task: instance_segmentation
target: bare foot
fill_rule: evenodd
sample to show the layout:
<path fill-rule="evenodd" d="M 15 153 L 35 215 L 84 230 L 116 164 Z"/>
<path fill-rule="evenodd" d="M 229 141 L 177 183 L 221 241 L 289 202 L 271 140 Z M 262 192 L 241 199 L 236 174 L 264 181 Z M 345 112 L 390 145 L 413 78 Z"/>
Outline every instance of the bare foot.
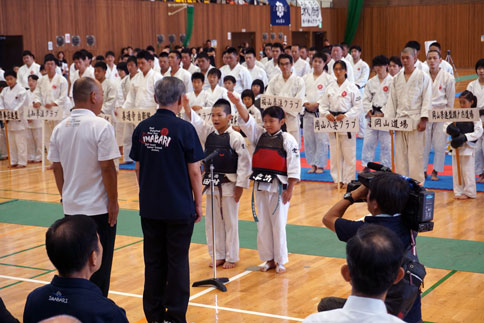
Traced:
<path fill-rule="evenodd" d="M 17 165 L 16 168 L 24 168 L 27 166 L 25 165 Z"/>
<path fill-rule="evenodd" d="M 259 267 L 259 270 L 262 272 L 267 272 L 268 270 L 276 268 L 276 264 L 275 264 L 274 260 L 269 260 L 271 261 L 268 261 L 263 265 Z"/>
<path fill-rule="evenodd" d="M 280 264 L 277 264 L 277 266 L 275 270 L 276 270 L 276 273 L 281 274 L 281 273 L 285 273 L 286 271 L 286 267 L 285 269 L 284 265 Z"/>
<path fill-rule="evenodd" d="M 461 200 L 469 199 L 469 197 L 465 195 L 457 195 L 459 196 L 455 196 L 454 199 Z"/>
<path fill-rule="evenodd" d="M 434 171 L 432 171 L 431 178 L 432 181 L 437 181 L 441 179 L 437 176 L 438 174 L 438 173 Z"/>
<path fill-rule="evenodd" d="M 312 168 L 306 172 L 310 174 L 315 173 L 315 172 L 317 169 L 317 167 L 316 166 L 312 166 Z"/>
<path fill-rule="evenodd" d="M 18 165 L 16 164 L 12 165 L 10 165 L 9 168 L 17 168 Z"/>
<path fill-rule="evenodd" d="M 339 188 L 342 189 L 346 188 L 346 184 L 342 182 L 339 183 Z"/>
<path fill-rule="evenodd" d="M 320 174 L 324 173 L 324 168 L 317 167 L 316 171 L 315 172 L 316 174 Z"/>
<path fill-rule="evenodd" d="M 220 259 L 216 261 L 216 266 L 218 267 L 224 264 L 225 263 L 225 259 Z M 209 267 L 213 267 L 213 262 L 210 262 L 209 265 Z"/>
<path fill-rule="evenodd" d="M 54 167 L 52 163 L 51 165 L 46 168 L 49 170 L 53 170 Z"/>
<path fill-rule="evenodd" d="M 226 269 L 230 269 L 235 267 L 235 265 L 236 267 L 235 262 L 231 262 L 225 261 L 223 265 L 223 268 Z"/>

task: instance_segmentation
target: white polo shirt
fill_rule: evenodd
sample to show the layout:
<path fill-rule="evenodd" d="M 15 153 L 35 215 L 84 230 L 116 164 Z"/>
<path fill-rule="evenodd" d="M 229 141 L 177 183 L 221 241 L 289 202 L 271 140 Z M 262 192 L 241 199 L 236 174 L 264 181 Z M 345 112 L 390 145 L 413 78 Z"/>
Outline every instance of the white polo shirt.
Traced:
<path fill-rule="evenodd" d="M 63 168 L 64 182 L 62 192 L 64 213 L 70 215 L 80 214 L 85 215 L 98 215 L 107 213 L 108 196 L 103 183 L 99 161 L 105 161 L 119 158 L 120 155 L 112 125 L 104 119 L 96 116 L 92 111 L 85 109 L 74 109 L 69 117 L 65 119 L 55 127 L 51 137 L 48 158 L 51 162 L 60 162 Z"/>

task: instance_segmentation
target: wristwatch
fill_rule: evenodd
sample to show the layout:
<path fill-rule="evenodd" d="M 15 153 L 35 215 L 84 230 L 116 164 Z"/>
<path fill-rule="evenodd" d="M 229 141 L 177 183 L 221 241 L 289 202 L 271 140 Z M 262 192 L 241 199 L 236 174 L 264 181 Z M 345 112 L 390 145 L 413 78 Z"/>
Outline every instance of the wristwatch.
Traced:
<path fill-rule="evenodd" d="M 356 201 L 352 198 L 351 192 L 346 192 L 348 193 L 344 194 L 344 199 L 349 201 L 351 205 L 352 204 Z"/>

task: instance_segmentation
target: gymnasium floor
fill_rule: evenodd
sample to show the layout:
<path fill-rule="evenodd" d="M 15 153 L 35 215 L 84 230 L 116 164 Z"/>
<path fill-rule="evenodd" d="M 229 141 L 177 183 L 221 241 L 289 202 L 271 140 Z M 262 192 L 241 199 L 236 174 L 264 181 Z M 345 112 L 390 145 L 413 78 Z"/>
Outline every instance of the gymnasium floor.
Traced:
<path fill-rule="evenodd" d="M 337 241 L 335 234 L 322 226 L 321 219 L 327 209 L 342 197 L 333 184 L 317 182 L 301 182 L 295 189 L 289 213 L 287 233 L 290 254 L 287 273 L 281 275 L 254 271 L 254 267 L 261 263 L 256 250 L 256 227 L 253 221 L 250 204 L 250 190 L 245 191 L 240 204 L 240 261 L 234 269 L 219 269 L 218 275 L 231 278 L 225 293 L 205 287 L 192 288 L 188 316 L 188 322 L 288 322 L 299 321 L 315 311 L 320 298 L 326 296 L 348 297 L 351 286 L 344 282 L 338 271 L 344 262 L 344 244 Z M 454 201 L 452 191 L 436 191 L 435 228 L 432 232 L 421 234 L 417 240 L 417 246 L 421 260 L 427 267 L 422 303 L 423 319 L 428 322 L 484 322 L 484 228 L 483 211 L 484 193 L 479 193 L 476 200 Z M 38 164 L 30 165 L 25 169 L 9 170 L 5 160 L 0 165 L 0 294 L 11 313 L 21 320 L 26 297 L 30 291 L 50 281 L 55 271 L 45 252 L 44 240 L 46 227 L 63 215 L 52 171 L 42 172 Z M 142 306 L 143 276 L 142 237 L 138 214 L 138 193 L 134 171 L 120 171 L 118 186 L 121 211 L 119 216 L 110 297 L 127 311 L 129 322 L 140 323 L 145 322 Z M 212 277 L 202 222 L 196 225 L 190 252 L 191 282 Z M 344 218 L 358 219 L 368 214 L 364 204 L 351 206 Z M 461 91 L 464 84 L 459 84 L 457 91 Z"/>

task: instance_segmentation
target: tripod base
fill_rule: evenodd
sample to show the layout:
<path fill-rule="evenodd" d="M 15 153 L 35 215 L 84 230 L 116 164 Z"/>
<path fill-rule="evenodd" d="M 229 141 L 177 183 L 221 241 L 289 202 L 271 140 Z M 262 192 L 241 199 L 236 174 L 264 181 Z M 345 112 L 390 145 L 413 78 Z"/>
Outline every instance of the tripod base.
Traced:
<path fill-rule="evenodd" d="M 224 284 L 230 281 L 229 280 L 228 278 L 211 278 L 213 279 L 209 279 L 196 282 L 193 283 L 192 287 L 204 286 L 209 285 L 216 287 L 218 289 L 223 292 L 226 292 L 227 290 L 226 286 Z"/>

